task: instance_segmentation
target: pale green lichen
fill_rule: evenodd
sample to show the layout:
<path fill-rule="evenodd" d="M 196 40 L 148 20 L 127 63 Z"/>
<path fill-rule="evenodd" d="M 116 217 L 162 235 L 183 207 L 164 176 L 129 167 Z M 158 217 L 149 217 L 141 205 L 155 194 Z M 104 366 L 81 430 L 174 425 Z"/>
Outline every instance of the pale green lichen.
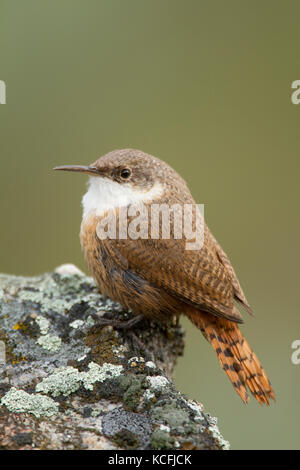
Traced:
<path fill-rule="evenodd" d="M 203 407 L 201 407 L 201 405 L 196 402 L 192 400 L 188 400 L 187 404 L 191 410 L 195 413 L 194 417 L 194 421 L 196 422 L 200 422 L 204 420 L 204 416 L 202 412 L 203 411 Z"/>
<path fill-rule="evenodd" d="M 42 416 L 46 416 L 48 417 L 58 412 L 58 405 L 55 401 L 48 397 L 38 394 L 30 394 L 22 390 L 17 390 L 16 388 L 12 387 L 4 396 L 1 400 L 0 404 L 6 406 L 9 411 L 16 413 L 29 413 L 33 415 L 38 418 Z"/>
<path fill-rule="evenodd" d="M 70 366 L 59 368 L 53 373 L 36 385 L 36 391 L 48 394 L 48 393 L 55 397 L 61 394 L 67 396 L 77 391 L 82 386 L 88 390 L 93 390 L 94 383 L 98 382 L 102 382 L 109 378 L 119 377 L 124 367 L 105 363 L 101 366 L 93 362 L 89 363 L 89 370 L 86 372 L 79 372 L 77 369 Z"/>
<path fill-rule="evenodd" d="M 35 291 L 21 290 L 19 291 L 18 296 L 21 301 L 28 301 L 40 304 L 41 308 L 40 307 L 41 312 L 47 312 L 51 310 L 62 313 L 67 309 L 71 307 L 74 301 L 69 302 L 64 298 L 54 298 L 59 294 L 56 283 L 51 277 L 48 277 L 43 280 L 39 280 L 38 286 Z M 46 297 L 45 292 L 48 292 Z M 37 287 L 34 284 L 33 287 Z"/>
<path fill-rule="evenodd" d="M 216 417 L 212 417 L 208 414 L 206 414 L 206 417 L 209 424 L 208 430 L 210 431 L 214 439 L 219 443 L 220 447 L 224 450 L 230 450 L 230 443 L 226 440 L 224 439 L 219 430 L 217 424 L 217 419 Z"/>
<path fill-rule="evenodd" d="M 156 391 L 161 391 L 166 388 L 169 384 L 169 382 L 167 378 L 163 376 L 147 376 L 147 382 L 148 382 L 151 389 L 151 390 Z"/>
<path fill-rule="evenodd" d="M 48 394 L 48 393 L 55 397 L 61 395 L 67 396 L 74 392 L 78 390 L 81 384 L 80 374 L 78 370 L 70 366 L 65 367 L 57 368 L 55 373 L 53 373 L 36 385 L 36 391 Z"/>
<path fill-rule="evenodd" d="M 35 319 L 35 320 L 38 325 L 40 329 L 40 333 L 43 335 L 46 335 L 48 332 L 50 324 L 49 320 L 48 320 L 44 317 L 40 315 L 38 315 Z"/>
<path fill-rule="evenodd" d="M 165 432 L 170 433 L 170 427 L 165 425 L 161 424 L 159 427 L 160 430 Z"/>
<path fill-rule="evenodd" d="M 84 321 L 82 320 L 78 320 L 80 319 L 76 320 L 71 323 L 70 322 L 70 327 L 75 328 L 73 329 L 77 329 L 84 325 Z"/>
<path fill-rule="evenodd" d="M 85 326 L 88 327 L 92 327 L 95 323 L 94 319 L 90 316 L 88 316 L 85 322 Z"/>
<path fill-rule="evenodd" d="M 45 312 L 54 311 L 62 314 L 70 310 L 74 304 L 78 303 L 78 297 L 74 297 L 71 293 L 77 293 L 82 292 L 81 301 L 88 303 L 90 307 L 99 308 L 99 301 L 101 302 L 101 297 L 96 289 L 94 290 L 95 285 L 93 279 L 89 277 L 85 278 L 82 275 L 70 274 L 61 275 L 57 274 L 60 278 L 59 286 L 56 281 L 52 276 L 46 275 L 34 278 L 25 278 L 12 276 L 3 276 L 4 286 L 6 292 L 10 295 L 16 295 L 17 292 L 19 301 L 26 301 L 39 304 L 41 313 Z M 85 284 L 89 284 L 91 288 L 91 292 L 87 293 L 81 288 L 84 279 Z M 9 277 L 13 278 L 14 290 L 13 292 L 9 282 Z M 29 282 L 32 289 L 28 290 L 22 287 L 28 286 Z"/>
<path fill-rule="evenodd" d="M 77 360 L 79 362 L 84 361 L 82 360 L 86 359 L 87 355 L 86 357 L 86 353 L 85 355 L 78 357 Z"/>
<path fill-rule="evenodd" d="M 123 366 L 119 365 L 115 365 L 107 363 L 105 363 L 101 366 L 93 362 L 88 365 L 90 370 L 87 372 L 81 372 L 81 376 L 84 387 L 88 390 L 92 390 L 94 382 L 102 382 L 107 379 L 111 379 L 119 376 L 123 370 Z"/>
<path fill-rule="evenodd" d="M 151 401 L 155 398 L 155 395 L 151 390 L 147 389 L 146 389 L 143 395 L 143 398 L 146 402 Z"/>
<path fill-rule="evenodd" d="M 56 352 L 60 350 L 62 344 L 61 340 L 58 336 L 46 334 L 47 335 L 40 336 L 37 341 L 37 345 L 38 344 L 44 349 L 50 352 Z"/>
<path fill-rule="evenodd" d="M 156 364 L 152 361 L 147 361 L 145 364 L 145 366 L 151 369 L 155 369 L 156 368 Z"/>
<path fill-rule="evenodd" d="M 73 306 L 78 303 L 80 297 L 80 303 L 85 303 L 91 308 L 98 310 L 102 308 L 105 311 L 113 308 L 116 311 L 122 311 L 122 307 L 109 299 L 105 299 L 105 306 L 103 306 L 104 297 L 100 295 L 93 279 L 85 276 L 81 273 L 76 273 L 62 274 L 63 271 L 58 270 L 54 275 L 46 274 L 35 277 L 31 277 L 13 276 L 0 274 L 0 298 L 11 297 L 18 297 L 19 302 L 29 302 L 33 304 L 39 304 L 39 311 L 46 314 L 50 311 L 54 311 L 59 314 L 64 314 L 72 309 Z"/>

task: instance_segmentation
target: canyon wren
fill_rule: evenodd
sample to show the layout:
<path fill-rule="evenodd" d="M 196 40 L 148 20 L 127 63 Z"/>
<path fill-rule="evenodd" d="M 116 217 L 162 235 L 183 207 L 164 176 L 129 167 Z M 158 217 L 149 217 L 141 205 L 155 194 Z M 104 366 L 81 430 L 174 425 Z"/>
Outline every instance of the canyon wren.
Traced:
<path fill-rule="evenodd" d="M 99 236 L 99 225 L 111 216 L 120 223 L 118 217 L 122 209 L 142 205 L 149 212 L 154 205 L 185 207 L 189 205 L 197 206 L 184 180 L 165 162 L 141 151 L 132 149 L 111 151 L 88 166 L 61 166 L 53 169 L 85 173 L 90 176 L 88 190 L 83 198 L 83 216 L 80 233 L 80 240 L 89 269 L 103 295 L 116 301 L 136 315 L 163 322 L 169 321 L 181 314 L 186 315 L 211 344 L 221 365 L 244 403 L 249 400 L 248 389 L 260 404 L 269 404 L 271 399 L 275 399 L 273 388 L 259 360 L 240 331 L 239 324 L 244 322 L 236 304 L 252 313 L 234 270 L 227 256 L 203 221 L 203 235 L 201 249 L 186 249 L 186 236 L 175 236 L 175 222 L 168 237 L 162 237 L 162 225 L 159 226 L 158 236 L 125 237 L 116 229 L 114 238 Z M 132 217 L 125 221 L 133 221 Z"/>

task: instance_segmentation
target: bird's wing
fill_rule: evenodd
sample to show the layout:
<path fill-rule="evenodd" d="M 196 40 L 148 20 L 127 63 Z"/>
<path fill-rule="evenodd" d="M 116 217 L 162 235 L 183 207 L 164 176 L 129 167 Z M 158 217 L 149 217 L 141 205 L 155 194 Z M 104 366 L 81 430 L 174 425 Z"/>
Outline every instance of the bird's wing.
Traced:
<path fill-rule="evenodd" d="M 236 274 L 232 265 L 228 257 L 222 248 L 214 237 L 211 233 L 207 226 L 205 226 L 205 235 L 208 241 L 208 245 L 215 251 L 220 261 L 225 268 L 232 281 L 232 285 L 234 290 L 234 294 L 236 298 L 243 306 L 247 310 L 249 314 L 254 315 L 251 308 L 242 289 Z"/>
<path fill-rule="evenodd" d="M 171 295 L 190 305 L 214 315 L 224 317 L 232 321 L 242 323 L 243 319 L 234 302 L 235 293 L 231 278 L 223 264 L 219 259 L 214 250 L 211 250 L 206 242 L 200 250 L 186 250 L 184 240 L 164 239 L 157 240 L 147 239 L 130 240 L 117 240 L 111 241 L 110 248 L 114 256 L 119 262 L 145 279 L 154 286 L 162 288 Z"/>

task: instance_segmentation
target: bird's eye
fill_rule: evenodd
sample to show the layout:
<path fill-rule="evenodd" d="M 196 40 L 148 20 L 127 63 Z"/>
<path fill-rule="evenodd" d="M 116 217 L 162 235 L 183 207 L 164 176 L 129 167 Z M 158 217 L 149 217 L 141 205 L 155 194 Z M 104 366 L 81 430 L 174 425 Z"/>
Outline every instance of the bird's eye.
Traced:
<path fill-rule="evenodd" d="M 129 178 L 131 174 L 131 170 L 127 168 L 123 169 L 122 169 L 120 173 L 121 178 L 123 179 L 127 179 Z"/>

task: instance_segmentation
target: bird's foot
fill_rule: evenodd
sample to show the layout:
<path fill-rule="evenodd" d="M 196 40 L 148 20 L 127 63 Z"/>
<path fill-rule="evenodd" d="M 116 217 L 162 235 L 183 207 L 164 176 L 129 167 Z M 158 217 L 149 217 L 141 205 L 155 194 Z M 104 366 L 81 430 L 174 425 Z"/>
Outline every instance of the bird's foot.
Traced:
<path fill-rule="evenodd" d="M 96 325 L 99 326 L 111 326 L 117 329 L 128 330 L 129 330 L 143 319 L 145 317 L 142 315 L 135 315 L 134 317 L 129 319 L 130 320 L 118 320 L 114 318 L 106 318 L 100 317 L 102 318 L 97 319 Z M 102 310 L 101 312 L 97 312 L 102 314 Z M 115 312 L 110 312 L 113 313 Z"/>
<path fill-rule="evenodd" d="M 95 326 L 110 326 L 118 330 L 126 331 L 127 335 L 131 338 L 133 343 L 135 343 L 138 348 L 143 351 L 146 359 L 153 359 L 153 355 L 132 329 L 133 327 L 144 319 L 144 315 L 136 315 L 128 320 L 118 320 L 114 318 L 104 318 L 102 317 L 98 319 Z M 103 312 L 98 312 L 101 313 Z"/>

